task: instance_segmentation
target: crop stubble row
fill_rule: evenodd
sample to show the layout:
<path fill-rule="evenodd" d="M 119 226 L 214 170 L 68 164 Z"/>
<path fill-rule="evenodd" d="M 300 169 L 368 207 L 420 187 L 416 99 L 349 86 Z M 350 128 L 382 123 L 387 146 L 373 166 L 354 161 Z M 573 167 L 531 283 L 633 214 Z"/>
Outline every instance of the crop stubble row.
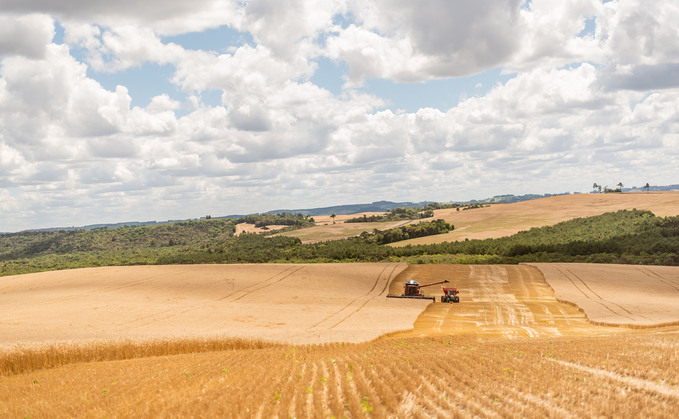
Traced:
<path fill-rule="evenodd" d="M 336 344 L 293 346 L 274 345 L 257 349 L 243 349 L 70 365 L 3 377 L 0 381 L 0 400 L 7 402 L 0 407 L 2 416 L 126 416 L 131 415 L 269 417 L 368 416 L 486 416 L 496 414 L 532 417 L 593 416 L 600 415 L 658 417 L 666 416 L 679 407 L 679 355 L 666 349 L 679 347 L 677 331 L 663 334 L 632 333 L 603 337 L 557 338 L 524 338 L 506 342 L 470 336 L 415 338 L 388 338 L 364 344 Z"/>

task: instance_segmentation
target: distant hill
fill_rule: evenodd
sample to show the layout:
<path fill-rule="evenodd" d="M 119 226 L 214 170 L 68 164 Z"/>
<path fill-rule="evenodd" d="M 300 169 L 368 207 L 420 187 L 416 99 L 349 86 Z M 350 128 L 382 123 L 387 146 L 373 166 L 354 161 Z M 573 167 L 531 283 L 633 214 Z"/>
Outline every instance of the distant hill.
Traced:
<path fill-rule="evenodd" d="M 462 202 L 462 204 L 482 204 L 505 203 L 513 203 L 526 201 L 538 199 L 555 196 L 569 195 L 571 193 L 562 193 L 560 194 L 527 194 L 518 196 L 510 194 L 494 196 L 494 197 L 481 200 L 473 200 L 466 202 Z"/>
<path fill-rule="evenodd" d="M 26 231 L 40 231 L 44 232 L 57 231 L 90 230 L 109 228 L 111 229 L 128 226 L 132 227 L 152 225 L 172 222 L 174 221 L 166 221 L 162 222 L 152 221 L 146 221 L 142 222 L 138 221 L 131 221 L 127 222 L 116 223 L 100 224 L 95 224 L 83 226 L 75 227 L 77 226 L 67 227 L 58 227 L 28 230 Z M 176 220 L 179 221 L 187 221 L 185 220 Z"/>
<path fill-rule="evenodd" d="M 316 216 L 336 214 L 337 215 L 348 215 L 366 212 L 385 212 L 398 207 L 422 207 L 435 202 L 431 201 L 419 202 L 418 203 L 410 202 L 377 201 L 370 204 L 356 204 L 340 205 L 327 207 L 307 209 L 283 210 L 275 210 L 267 212 L 266 214 L 275 214 L 283 212 L 301 213 L 304 215 Z"/>
<path fill-rule="evenodd" d="M 650 186 L 648 190 L 649 191 L 679 191 L 679 184 L 674 184 L 676 185 L 658 186 Z M 622 191 L 625 192 L 641 191 L 645 191 L 647 190 L 642 187 L 637 187 L 635 186 L 631 188 L 623 188 Z"/>
<path fill-rule="evenodd" d="M 296 209 L 282 209 L 269 211 L 262 214 L 298 213 L 311 216 L 334 215 L 349 215 L 366 212 L 385 212 L 400 207 L 423 207 L 437 202 L 433 201 L 413 202 L 395 202 L 382 200 L 371 203 L 340 205 L 316 208 Z M 516 196 L 511 194 L 499 195 L 479 200 L 459 201 L 451 201 L 450 203 L 465 205 L 474 204 L 488 204 L 513 203 L 532 200 L 554 196 L 569 195 L 570 192 L 556 194 L 528 194 Z M 115 228 L 125 226 L 142 226 L 185 221 L 191 220 L 189 219 L 181 220 L 153 221 L 135 221 L 105 224 L 95 224 L 77 227 L 60 227 L 29 230 L 30 231 L 54 231 L 91 230 L 101 228 Z M 650 186 L 648 191 L 668 191 L 679 190 L 679 184 L 663 186 Z M 212 218 L 232 219 L 242 218 L 247 215 L 227 215 L 223 216 L 213 216 Z M 630 188 L 623 188 L 622 192 L 647 191 L 642 187 L 635 186 Z M 573 192 L 578 195 L 581 192 Z"/>

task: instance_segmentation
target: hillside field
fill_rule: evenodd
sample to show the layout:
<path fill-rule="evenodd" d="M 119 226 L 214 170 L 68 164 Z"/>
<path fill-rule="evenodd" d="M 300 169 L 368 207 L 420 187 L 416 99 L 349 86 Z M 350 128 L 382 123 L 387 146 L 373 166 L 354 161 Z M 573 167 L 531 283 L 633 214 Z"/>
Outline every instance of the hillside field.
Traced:
<path fill-rule="evenodd" d="M 0 279 L 0 345 L 8 346 L 16 343 L 128 338 L 141 339 L 185 337 L 232 337 L 269 340 L 296 344 L 327 342 L 359 342 L 374 339 L 385 333 L 409 328 L 425 306 L 402 300 L 386 299 L 387 287 L 393 277 L 406 268 L 407 264 L 263 264 L 259 265 L 201 265 L 108 267 L 58 271 L 7 277 Z"/>
<path fill-rule="evenodd" d="M 595 193 L 562 195 L 508 204 L 496 204 L 468 210 L 447 209 L 435 210 L 433 219 L 442 219 L 455 226 L 454 230 L 446 234 L 413 239 L 391 244 L 393 246 L 440 243 L 448 241 L 494 238 L 509 236 L 523 230 L 550 225 L 576 218 L 593 216 L 628 209 L 648 210 L 661 217 L 679 215 L 679 192 L 635 192 L 601 194 Z M 316 226 L 284 233 L 285 236 L 298 237 L 305 243 L 344 238 L 358 235 L 363 231 L 370 231 L 374 228 L 386 229 L 405 224 L 426 221 L 430 219 L 382 223 L 344 223 L 346 219 L 364 215 L 358 214 L 349 216 L 336 216 L 334 225 L 329 217 L 315 217 Z M 366 213 L 368 217 L 375 213 Z"/>
<path fill-rule="evenodd" d="M 432 236 L 400 242 L 392 245 L 399 246 L 438 243 L 449 241 L 494 238 L 509 236 L 523 230 L 555 224 L 576 218 L 588 217 L 621 210 L 648 210 L 661 217 L 679 215 L 679 192 L 644 192 L 636 193 L 582 194 L 563 195 L 509 204 L 495 204 L 487 207 L 463 211 L 457 211 L 453 209 L 436 210 L 434 218 L 440 218 L 455 226 L 455 230 L 447 234 Z"/>
<path fill-rule="evenodd" d="M 126 417 L 130 416 L 335 417 L 410 417 L 415 416 L 462 417 L 501 415 L 534 417 L 613 416 L 666 417 L 679 407 L 679 327 L 646 325 L 644 329 L 595 325 L 587 318 L 598 314 L 557 300 L 552 290 L 561 279 L 539 265 L 425 265 L 379 264 L 150 266 L 84 269 L 2 278 L 0 320 L 4 349 L 0 357 L 0 414 L 4 417 Z M 679 292 L 674 286 L 679 268 L 647 267 L 646 282 L 637 284 L 636 300 L 648 308 L 624 307 L 615 287 L 604 284 L 628 273 L 635 277 L 636 266 L 559 264 L 560 271 L 577 274 L 582 287 L 589 287 L 607 303 L 620 307 L 619 324 L 625 324 L 627 311 L 645 316 L 667 298 L 679 302 Z M 386 292 L 398 293 L 406 280 L 415 279 L 422 284 L 447 279 L 461 291 L 458 305 L 386 298 Z M 421 289 L 428 295 L 441 296 L 440 285 Z M 659 325 L 678 318 L 664 317 Z"/>

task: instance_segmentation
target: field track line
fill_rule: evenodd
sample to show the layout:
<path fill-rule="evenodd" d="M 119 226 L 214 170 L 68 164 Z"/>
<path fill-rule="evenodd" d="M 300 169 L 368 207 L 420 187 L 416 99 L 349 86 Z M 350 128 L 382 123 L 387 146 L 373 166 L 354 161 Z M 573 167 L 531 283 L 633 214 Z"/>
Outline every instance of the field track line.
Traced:
<path fill-rule="evenodd" d="M 365 300 L 362 304 L 346 316 L 336 323 L 331 326 L 330 329 L 333 329 L 353 315 L 363 309 L 371 299 L 369 298 L 370 294 L 370 292 L 365 296 L 356 298 L 350 305 L 354 303 L 356 301 L 361 298 L 364 298 Z M 383 270 L 376 282 L 371 291 L 375 289 L 375 286 L 379 280 L 384 270 Z M 389 283 L 388 277 L 386 282 Z"/>
<path fill-rule="evenodd" d="M 128 288 L 145 283 L 154 281 L 169 276 L 166 274 L 161 274 L 151 275 L 150 276 L 139 280 L 133 281 L 123 285 L 111 286 L 98 289 L 92 292 L 92 294 L 96 293 L 97 294 Z M 185 273 L 190 272 L 197 270 L 199 268 L 195 268 L 189 269 L 183 272 Z"/>
<path fill-rule="evenodd" d="M 601 297 L 587 286 L 584 280 L 583 280 L 575 274 L 569 270 L 569 272 L 584 284 L 589 289 L 603 301 L 605 301 L 610 304 L 614 305 L 618 307 L 622 310 L 627 313 L 633 317 L 624 316 L 634 321 L 636 316 L 637 317 L 647 320 L 652 321 L 652 319 L 640 314 L 631 312 L 623 306 L 619 304 L 612 301 L 606 300 Z M 621 313 L 615 313 L 619 315 Z"/>
<path fill-rule="evenodd" d="M 377 284 L 382 277 L 384 272 L 387 268 L 386 266 L 385 268 L 378 277 L 378 279 L 373 286 L 370 292 L 364 297 L 358 297 L 361 298 L 365 298 L 365 300 L 361 306 L 360 306 L 344 318 L 335 324 L 330 327 L 331 330 L 346 320 L 354 314 L 358 313 L 361 310 L 371 301 L 371 298 L 368 298 L 372 292 L 376 287 Z M 381 293 L 372 297 L 375 297 L 381 295 L 387 287 L 391 281 L 391 277 L 396 268 L 396 264 L 387 278 L 386 276 L 385 285 Z M 358 300 L 358 298 L 355 300 L 354 301 Z"/>
<path fill-rule="evenodd" d="M 679 291 L 679 287 L 672 280 L 664 278 L 646 267 L 638 267 L 637 270 L 652 278 L 657 280 L 667 285 L 668 285 L 678 291 Z"/>
<path fill-rule="evenodd" d="M 389 266 L 388 264 L 387 266 L 385 266 L 378 276 L 378 277 L 373 286 L 368 293 L 369 294 L 375 289 L 379 281 L 379 280 L 383 274 Z"/>
<path fill-rule="evenodd" d="M 604 303 L 600 296 L 589 288 L 584 282 L 584 281 L 568 269 L 565 270 L 581 282 L 587 289 L 599 298 L 599 300 L 594 299 L 590 296 L 577 285 L 570 276 L 563 272 L 562 268 L 556 267 L 556 268 L 564 277 L 568 279 L 577 290 L 588 300 L 599 304 L 615 315 L 622 316 L 634 321 L 635 319 L 626 315 L 622 313 L 617 312 Z"/>
<path fill-rule="evenodd" d="M 69 294 L 58 298 L 60 304 L 68 301 L 91 297 L 93 295 L 98 295 L 122 289 L 130 288 L 144 283 L 156 280 L 164 276 L 160 274 L 156 274 L 142 279 L 132 280 L 123 284 L 112 285 L 99 288 L 86 290 Z M 38 299 L 34 300 L 34 304 L 45 304 L 54 302 L 55 298 L 44 298 L 38 297 Z M 50 283 L 50 286 L 67 283 L 72 279 L 66 277 L 65 279 Z M 104 279 L 99 280 L 102 282 L 107 281 Z"/>
<path fill-rule="evenodd" d="M 308 328 L 307 331 L 317 327 L 333 318 L 341 315 L 346 310 L 357 302 L 358 300 L 365 299 L 362 304 L 348 314 L 332 325 L 329 329 L 333 329 L 337 326 L 362 309 L 370 300 L 371 295 L 376 288 L 380 280 L 384 280 L 385 284 L 380 293 L 372 296 L 375 297 L 383 294 L 391 281 L 392 276 L 399 264 L 390 264 L 384 267 L 376 279 L 371 289 L 364 295 L 359 296 L 355 298 L 336 312 L 332 313 Z M 384 274 L 390 266 L 392 268 L 388 275 Z"/>
<path fill-rule="evenodd" d="M 270 282 L 262 286 L 246 292 L 246 293 L 239 297 L 233 300 L 234 301 L 235 301 L 239 300 L 248 295 L 252 293 L 280 282 L 296 273 L 302 269 L 303 269 L 303 266 L 302 266 L 291 269 L 290 272 L 283 276 L 279 279 Z M 284 272 L 280 274 L 283 274 L 287 271 L 284 271 Z"/>
<path fill-rule="evenodd" d="M 221 301 L 227 299 L 233 295 L 240 292 L 244 292 L 246 293 L 233 300 L 234 301 L 239 300 L 245 296 L 260 289 L 265 288 L 275 283 L 282 281 L 303 268 L 303 266 L 293 266 L 282 271 L 276 274 L 271 277 L 252 285 L 236 290 L 225 296 L 217 299 L 216 301 Z M 280 279 L 273 280 L 280 275 L 282 275 Z M 254 287 L 259 287 L 251 290 L 247 290 Z M 260 287 L 259 286 L 265 284 Z"/>
<path fill-rule="evenodd" d="M 625 376 L 612 372 L 595 368 L 593 368 L 569 362 L 551 358 L 543 358 L 562 365 L 568 367 L 576 369 L 598 376 L 602 376 L 621 383 L 643 390 L 657 393 L 674 398 L 679 398 L 679 389 L 676 387 L 658 383 L 634 377 Z"/>
<path fill-rule="evenodd" d="M 604 300 L 603 299 L 599 294 L 592 290 L 590 286 L 583 280 L 569 269 L 566 269 L 567 272 L 574 277 L 581 283 L 593 294 L 600 300 Z M 585 294 L 584 291 L 583 294 Z"/>
<path fill-rule="evenodd" d="M 280 282 L 289 277 L 303 268 L 303 266 L 295 266 L 286 269 L 265 280 L 233 292 L 224 297 L 219 298 L 214 301 L 222 301 L 235 294 L 256 286 L 266 283 L 266 284 L 260 287 L 246 291 L 244 294 L 230 301 L 236 301 L 250 294 L 279 282 Z M 186 309 L 172 312 L 168 315 L 161 317 L 156 317 L 151 320 L 141 324 L 138 326 L 140 327 L 155 323 L 183 314 L 184 314 L 204 308 L 202 307 L 191 307 Z M 275 278 L 279 276 L 282 276 L 276 280 Z M 144 319 L 150 317 L 145 315 Z M 131 323 L 139 320 L 135 320 L 128 323 Z"/>
<path fill-rule="evenodd" d="M 399 266 L 395 264 L 392 269 L 392 270 L 389 275 L 388 280 L 385 281 L 385 284 L 380 294 L 380 295 L 384 295 L 388 290 L 389 285 L 391 284 L 394 273 L 398 267 Z"/>
<path fill-rule="evenodd" d="M 557 412 L 561 417 L 570 418 L 576 418 L 576 416 L 567 410 L 559 406 L 552 403 L 549 399 L 536 396 L 529 393 L 524 393 L 519 391 L 514 388 L 509 386 L 505 386 L 504 389 L 508 392 L 514 395 L 515 397 L 520 398 L 527 402 L 539 407 L 548 411 L 542 414 L 546 415 L 547 412 Z"/>

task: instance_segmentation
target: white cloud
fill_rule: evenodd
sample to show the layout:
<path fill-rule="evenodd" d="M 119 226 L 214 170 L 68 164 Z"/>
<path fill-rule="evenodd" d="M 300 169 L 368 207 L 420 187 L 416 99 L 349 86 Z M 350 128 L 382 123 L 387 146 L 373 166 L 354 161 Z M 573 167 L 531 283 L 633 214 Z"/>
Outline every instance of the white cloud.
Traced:
<path fill-rule="evenodd" d="M 679 160 L 678 44 L 673 23 L 679 16 L 673 3 L 532 0 L 528 5 L 516 0 L 497 2 L 430 1 L 425 4 L 394 0 L 312 2 L 194 2 L 106 2 L 3 1 L 5 32 L 25 35 L 25 41 L 0 44 L 0 201 L 13 212 L 0 225 L 0 230 L 97 222 L 190 217 L 375 200 L 446 200 L 479 198 L 501 193 L 558 192 L 587 188 L 604 174 L 624 183 L 673 183 Z M 387 109 L 383 99 L 356 87 L 369 78 L 386 78 L 401 83 L 462 76 L 499 67 L 516 75 L 486 91 L 464 99 L 449 109 L 423 108 L 411 113 Z M 175 69 L 170 79 L 189 99 L 166 92 L 151 97 L 148 106 L 131 106 L 140 88 L 122 78 L 118 86 L 105 88 L 93 78 L 105 72 L 112 77 L 150 62 Z M 162 36 L 226 25 L 251 35 L 253 42 L 217 52 L 195 51 L 164 41 Z M 348 65 L 345 88 L 337 95 L 311 82 L 320 56 Z M 64 45 L 51 44 L 55 18 L 64 27 Z M 597 25 L 593 33 L 582 35 L 586 22 Z M 211 103 L 203 98 L 216 92 L 219 99 Z M 656 180 L 646 176 L 651 166 Z"/>
<path fill-rule="evenodd" d="M 595 38 L 590 35 L 580 36 L 585 27 L 587 19 L 592 19 L 596 16 L 597 29 L 601 23 L 601 16 L 605 6 L 598 0 L 573 0 L 569 1 L 549 0 L 532 0 L 527 8 L 522 9 L 519 14 L 518 47 L 508 63 L 513 70 L 525 70 L 540 66 L 559 66 L 574 62 L 587 61 L 601 61 L 602 54 L 600 35 Z"/>
<path fill-rule="evenodd" d="M 226 22 L 230 24 L 239 17 L 238 3 L 230 0 L 195 0 L 188 2 L 181 0 L 148 0 L 144 1 L 130 0 L 120 0 L 113 2 L 106 0 L 63 0 L 59 1 L 45 0 L 2 0 L 2 7 L 5 12 L 23 14 L 35 12 L 52 14 L 62 20 L 75 20 L 85 22 L 93 22 L 108 26 L 132 24 L 149 26 L 160 33 L 169 34 L 183 33 L 189 31 L 199 31 L 218 26 Z"/>
<path fill-rule="evenodd" d="M 124 123 L 130 100 L 126 89 L 121 87 L 114 92 L 106 91 L 95 81 L 86 77 L 86 67 L 73 59 L 69 54 L 68 48 L 64 46 L 50 45 L 43 60 L 28 59 L 23 57 L 9 57 L 4 59 L 0 74 L 3 80 L 0 108 L 4 111 L 0 117 L 6 137 L 13 140 L 17 147 L 29 146 L 34 151 L 39 143 L 42 147 L 40 154 L 51 156 L 62 154 L 62 145 L 48 140 L 55 137 L 65 137 L 73 145 L 78 143 L 77 138 L 109 135 L 119 131 Z"/>
<path fill-rule="evenodd" d="M 631 0 L 624 2 L 606 3 L 597 27 L 596 36 L 600 43 L 605 58 L 601 61 L 606 66 L 602 72 L 601 83 L 609 89 L 653 90 L 679 87 L 679 43 L 677 39 L 676 23 L 679 19 L 679 5 L 674 2 L 656 2 L 650 3 Z"/>
<path fill-rule="evenodd" d="M 676 23 L 679 18 L 679 4 L 673 1 L 657 2 L 645 2 L 637 0 L 607 3 L 601 24 L 597 29 L 596 36 L 602 40 L 607 54 L 614 63 L 619 65 L 636 64 L 654 65 L 666 62 L 676 62 L 679 55 L 679 44 L 677 40 L 677 34 Z"/>
<path fill-rule="evenodd" d="M 16 149 L 2 142 L 0 136 L 0 172 L 6 174 L 14 174 L 23 171 L 27 164 L 27 162 L 22 154 Z"/>
<path fill-rule="evenodd" d="M 314 54 L 318 49 L 313 42 L 319 35 L 333 26 L 332 19 L 338 13 L 345 12 L 344 2 L 339 0 L 321 1 L 297 0 L 282 2 L 275 0 L 260 0 L 253 2 L 247 2 L 243 10 L 242 18 L 236 26 L 240 29 L 252 33 L 256 41 L 267 46 L 279 57 L 285 57 L 292 61 L 303 59 Z"/>
<path fill-rule="evenodd" d="M 500 3 L 489 0 L 471 2 L 440 0 L 417 3 L 400 0 L 375 0 L 367 2 L 351 2 L 349 9 L 356 17 L 358 24 L 336 30 L 337 34 L 328 38 L 328 56 L 334 59 L 346 61 L 350 66 L 349 85 L 360 84 L 364 78 L 387 78 L 402 82 L 409 82 L 440 78 L 470 75 L 503 64 L 518 47 L 518 24 L 519 0 L 511 0 Z"/>
<path fill-rule="evenodd" d="M 43 14 L 35 14 L 19 16 L 3 15 L 0 14 L 0 56 L 5 55 L 20 55 L 32 58 L 43 58 L 46 46 L 51 42 L 54 36 L 54 24 L 52 18 Z"/>

